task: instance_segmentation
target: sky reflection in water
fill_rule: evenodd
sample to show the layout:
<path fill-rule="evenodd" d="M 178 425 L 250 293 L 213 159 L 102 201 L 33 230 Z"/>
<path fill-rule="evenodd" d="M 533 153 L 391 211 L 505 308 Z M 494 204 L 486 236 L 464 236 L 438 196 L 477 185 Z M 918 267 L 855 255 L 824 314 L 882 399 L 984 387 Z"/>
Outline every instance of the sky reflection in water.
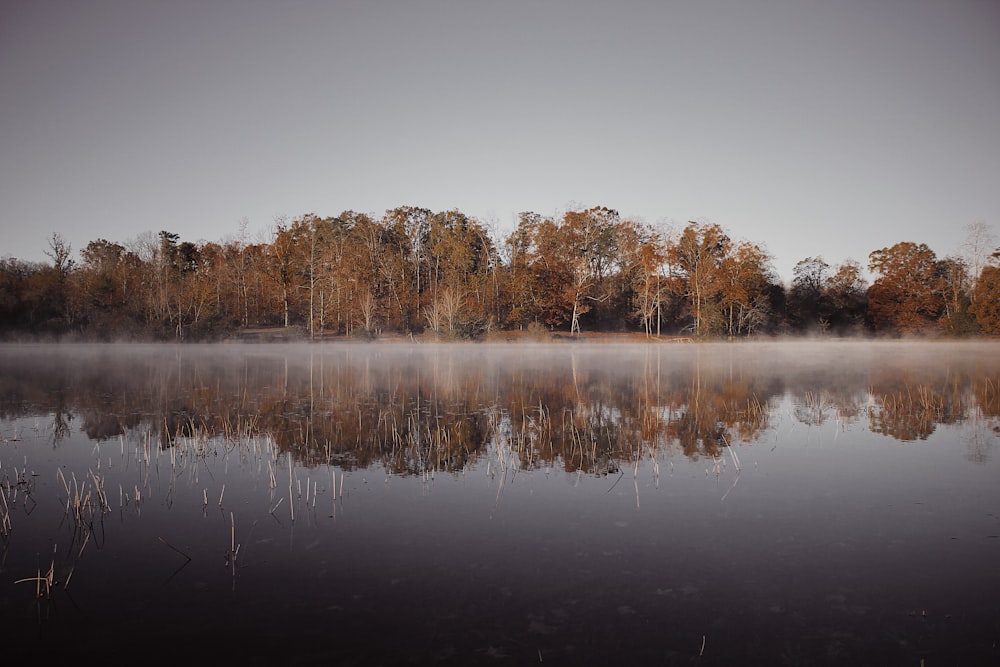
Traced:
<path fill-rule="evenodd" d="M 20 654 L 146 651 L 197 661 L 232 659 L 313 664 L 606 663 L 611 659 L 664 664 L 728 664 L 755 655 L 770 664 L 975 661 L 995 658 L 1000 637 L 1000 493 L 995 455 L 1000 419 L 1000 345 L 848 342 L 685 345 L 428 345 L 3 347 L 0 351 L 0 476 L 4 492 L 0 614 L 17 633 Z"/>

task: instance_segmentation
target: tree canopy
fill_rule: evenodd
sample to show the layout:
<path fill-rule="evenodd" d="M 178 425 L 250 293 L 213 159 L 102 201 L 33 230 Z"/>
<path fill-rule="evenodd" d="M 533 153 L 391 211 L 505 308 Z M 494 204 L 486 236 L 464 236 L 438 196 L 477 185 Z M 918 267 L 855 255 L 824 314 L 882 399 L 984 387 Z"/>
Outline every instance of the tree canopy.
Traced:
<path fill-rule="evenodd" d="M 856 335 L 1000 335 L 1000 249 L 988 255 L 983 246 L 992 238 L 984 224 L 969 226 L 968 257 L 939 257 L 925 244 L 906 241 L 870 252 L 867 269 L 876 277 L 869 287 L 860 264 L 850 259 L 832 267 L 819 254 L 799 261 L 788 289 L 777 280 L 766 245 L 734 236 L 718 224 L 691 222 L 678 229 L 649 225 L 601 205 L 550 216 L 524 211 L 514 230 L 501 238 L 480 221 L 457 210 L 437 211 L 406 205 L 376 215 L 346 211 L 332 218 L 311 214 L 277 221 L 267 239 L 249 242 L 243 221 L 237 237 L 215 242 L 186 240 L 167 230 L 131 241 L 93 240 L 80 250 L 78 263 L 65 239 L 53 234 L 46 252 L 52 264 L 0 258 L 0 334 L 6 337 L 73 336 L 83 339 L 215 339 L 262 327 L 278 327 L 302 337 L 353 336 L 371 338 L 390 332 L 447 339 L 481 338 L 503 330 L 528 329 L 574 335 L 587 331 L 632 331 L 650 336 L 727 337 L 785 334 Z"/>

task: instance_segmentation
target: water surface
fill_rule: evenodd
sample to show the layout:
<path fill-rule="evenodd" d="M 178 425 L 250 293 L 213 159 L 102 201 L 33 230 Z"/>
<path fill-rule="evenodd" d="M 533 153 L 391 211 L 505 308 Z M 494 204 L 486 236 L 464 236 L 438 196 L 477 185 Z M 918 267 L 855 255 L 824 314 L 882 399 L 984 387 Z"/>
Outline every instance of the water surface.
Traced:
<path fill-rule="evenodd" d="M 222 660 L 247 664 L 632 664 L 987 664 L 996 658 L 1000 627 L 1000 490 L 996 449 L 1000 436 L 1000 346 L 995 343 L 810 343 L 671 344 L 426 345 L 0 346 L 0 611 L 14 657 L 160 656 L 200 664 Z"/>

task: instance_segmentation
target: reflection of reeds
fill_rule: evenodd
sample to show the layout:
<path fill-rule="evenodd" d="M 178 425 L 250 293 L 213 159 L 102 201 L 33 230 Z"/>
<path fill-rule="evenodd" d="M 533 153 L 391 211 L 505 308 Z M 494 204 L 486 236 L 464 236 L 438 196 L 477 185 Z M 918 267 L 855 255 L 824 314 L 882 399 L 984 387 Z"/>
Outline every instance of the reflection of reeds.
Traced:
<path fill-rule="evenodd" d="M 995 381 L 988 377 L 983 379 L 983 385 L 984 389 L 983 394 L 987 399 L 995 398 L 1000 392 L 1000 378 L 996 381 Z"/>
<path fill-rule="evenodd" d="M 995 378 L 985 377 L 982 381 L 974 384 L 973 391 L 976 397 L 978 406 L 980 410 L 985 416 L 994 417 L 1000 417 L 1000 378 Z"/>
<path fill-rule="evenodd" d="M 170 439 L 171 452 L 152 445 L 155 441 L 148 431 L 123 434 L 120 438 L 121 472 L 136 464 L 142 476 L 128 493 L 119 482 L 118 510 L 124 512 L 127 507 L 133 507 L 137 514 L 145 496 L 156 495 L 149 472 L 157 470 L 159 456 L 169 456 L 172 481 L 165 497 L 172 503 L 173 481 L 185 472 L 190 473 L 190 482 L 197 483 L 197 470 L 219 456 L 225 457 L 236 451 L 240 461 L 273 478 L 275 466 L 281 458 L 287 457 L 289 468 L 289 499 L 295 501 L 294 488 L 302 495 L 302 482 L 295 477 L 295 462 L 291 452 L 281 452 L 271 437 L 255 435 L 247 439 L 246 432 L 230 432 L 228 436 L 213 433 L 205 426 Z M 108 490 L 109 480 L 101 465 L 111 461 L 102 454 L 100 444 L 96 442 L 92 452 L 96 462 L 81 475 L 59 466 L 55 472 L 56 488 L 66 495 L 58 500 L 63 504 L 63 520 L 59 527 L 65 527 L 70 538 L 66 551 L 65 580 L 57 586 L 56 575 L 58 558 L 55 554 L 47 568 L 39 564 L 35 575 L 17 579 L 14 583 L 36 583 L 35 597 L 52 600 L 58 587 L 67 591 L 76 567 L 92 542 L 104 549 L 104 517 L 112 511 Z M 5 544 L 10 541 L 18 502 L 30 513 L 33 505 L 34 473 L 27 467 L 5 466 L 0 484 L 0 536 Z M 225 556 L 235 578 L 238 557 L 242 554 L 241 544 L 236 540 L 235 517 L 231 511 L 229 520 L 230 547 Z M 309 477 L 305 482 L 305 503 L 316 507 L 319 491 L 318 484 Z M 210 487 L 202 487 L 198 499 L 204 508 L 209 502 Z M 190 562 L 191 556 L 160 538 L 163 543 Z M 221 509 L 226 486 L 223 482 L 217 498 Z M 344 485 L 341 477 L 340 493 L 343 497 Z M 294 521 L 295 506 L 290 509 Z"/>
<path fill-rule="evenodd" d="M 932 392 L 928 387 L 921 385 L 914 390 L 908 387 L 902 392 L 883 394 L 879 397 L 879 403 L 882 410 L 888 414 L 897 415 L 916 415 L 927 413 L 939 414 L 943 406 L 943 399 Z"/>
<path fill-rule="evenodd" d="M 905 440 L 925 438 L 933 431 L 938 423 L 945 423 L 965 413 L 961 392 L 954 392 L 948 397 L 924 383 L 914 385 L 906 384 L 897 390 L 882 392 L 872 392 L 875 409 L 869 414 L 870 430 Z"/>

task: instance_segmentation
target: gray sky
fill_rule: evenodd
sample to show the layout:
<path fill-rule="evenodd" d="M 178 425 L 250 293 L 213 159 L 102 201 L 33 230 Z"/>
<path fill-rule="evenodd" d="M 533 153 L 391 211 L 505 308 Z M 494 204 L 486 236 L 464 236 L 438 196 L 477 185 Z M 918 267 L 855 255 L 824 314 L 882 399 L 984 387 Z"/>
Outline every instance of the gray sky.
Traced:
<path fill-rule="evenodd" d="M 0 0 L 0 255 L 44 261 L 48 238 L 57 231 L 78 251 L 98 237 L 119 242 L 167 229 L 190 241 L 220 241 L 237 236 L 243 218 L 251 241 L 264 238 L 278 216 L 336 215 L 345 210 L 373 213 L 404 205 L 460 210 L 508 233 L 519 211 L 557 214 L 573 206 L 607 206 L 649 223 L 711 222 L 769 249 L 780 277 L 789 281 L 796 261 L 819 254 L 832 265 L 851 257 L 866 265 L 869 252 L 903 241 L 925 242 L 941 257 L 959 251 L 966 225 L 981 220 L 1000 231 L 1000 2 L 993 0 L 883 0 L 439 1 L 66 0 Z"/>

